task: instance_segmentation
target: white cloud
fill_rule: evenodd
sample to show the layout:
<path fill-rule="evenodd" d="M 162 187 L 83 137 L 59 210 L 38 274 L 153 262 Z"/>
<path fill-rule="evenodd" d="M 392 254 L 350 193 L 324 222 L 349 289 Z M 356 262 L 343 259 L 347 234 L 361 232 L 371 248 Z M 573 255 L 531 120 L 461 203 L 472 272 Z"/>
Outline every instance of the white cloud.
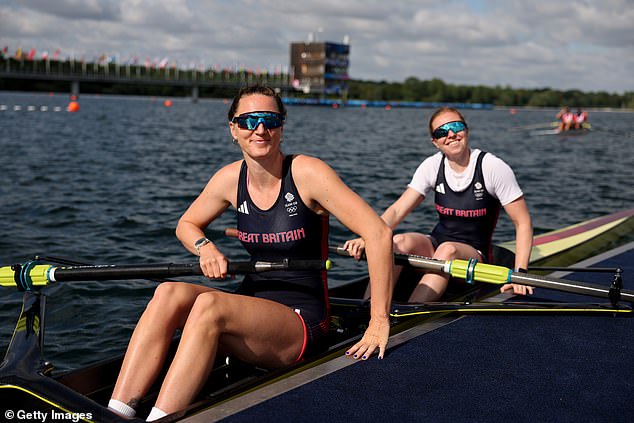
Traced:
<path fill-rule="evenodd" d="M 53 1 L 45 0 L 21 0 L 16 7 L 47 13 L 63 19 L 113 20 L 117 20 L 120 15 L 120 0 L 57 0 Z"/>
<path fill-rule="evenodd" d="M 18 47 L 52 51 L 60 47 L 64 53 L 94 57 L 104 53 L 128 57 L 165 57 L 182 62 L 203 62 L 207 65 L 262 67 L 288 65 L 290 42 L 306 40 L 311 31 L 321 40 L 341 41 L 346 34 L 351 39 L 351 76 L 358 79 L 400 81 L 410 76 L 421 79 L 440 78 L 449 83 L 499 85 L 520 88 L 546 87 L 617 92 L 634 91 L 634 79 L 630 74 L 634 64 L 634 31 L 631 24 L 634 20 L 634 9 L 631 0 L 583 0 L 570 2 L 536 1 L 466 0 L 433 1 L 327 0 L 317 2 L 310 0 L 214 0 L 86 0 L 0 0 L 0 41 L 14 50 Z"/>

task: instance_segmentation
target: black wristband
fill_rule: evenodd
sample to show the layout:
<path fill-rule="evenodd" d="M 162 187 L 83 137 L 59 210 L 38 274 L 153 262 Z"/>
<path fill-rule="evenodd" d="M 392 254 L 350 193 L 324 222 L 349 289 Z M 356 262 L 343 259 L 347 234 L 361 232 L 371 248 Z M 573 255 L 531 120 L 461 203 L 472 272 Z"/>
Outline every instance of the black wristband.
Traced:
<path fill-rule="evenodd" d="M 210 243 L 211 242 L 208 238 L 204 237 L 199 239 L 194 243 L 194 247 L 198 255 L 200 256 L 200 248 L 205 245 Z"/>
<path fill-rule="evenodd" d="M 516 268 L 515 271 L 517 273 L 528 273 L 527 270 L 527 269 L 519 267 L 520 268 Z"/>

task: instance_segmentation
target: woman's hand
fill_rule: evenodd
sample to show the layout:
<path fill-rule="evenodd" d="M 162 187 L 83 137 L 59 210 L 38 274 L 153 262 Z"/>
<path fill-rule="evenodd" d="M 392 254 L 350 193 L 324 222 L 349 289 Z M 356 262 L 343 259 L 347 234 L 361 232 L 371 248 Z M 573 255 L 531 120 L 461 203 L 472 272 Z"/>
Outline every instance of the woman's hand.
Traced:
<path fill-rule="evenodd" d="M 380 318 L 372 317 L 368 326 L 362 339 L 349 349 L 346 352 L 346 356 L 356 359 L 368 360 L 378 347 L 378 358 L 383 359 L 388 341 L 390 329 L 389 317 L 382 317 Z"/>
<path fill-rule="evenodd" d="M 211 279 L 221 279 L 225 278 L 227 274 L 228 262 L 227 258 L 211 243 L 205 245 L 199 249 L 200 253 L 200 266 L 205 276 Z"/>
<path fill-rule="evenodd" d="M 510 290 L 512 290 L 513 294 L 516 295 L 532 295 L 533 293 L 533 287 L 519 284 L 505 284 L 500 288 L 500 292 L 504 292 Z"/>
<path fill-rule="evenodd" d="M 343 248 L 348 251 L 349 254 L 357 260 L 361 259 L 365 249 L 365 242 L 361 237 L 356 239 L 348 240 L 344 243 Z"/>

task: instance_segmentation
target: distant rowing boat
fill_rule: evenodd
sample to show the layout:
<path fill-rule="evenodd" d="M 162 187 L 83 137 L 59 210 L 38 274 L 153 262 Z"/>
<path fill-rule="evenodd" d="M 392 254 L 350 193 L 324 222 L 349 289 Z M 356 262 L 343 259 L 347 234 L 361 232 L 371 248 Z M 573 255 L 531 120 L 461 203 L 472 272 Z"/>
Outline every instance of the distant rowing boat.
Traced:
<path fill-rule="evenodd" d="M 141 420 L 124 420 L 105 408 L 121 365 L 122 357 L 116 357 L 82 368 L 57 374 L 52 363 L 47 362 L 43 357 L 46 298 L 39 289 L 30 288 L 25 291 L 23 307 L 5 358 L 0 367 L 0 393 L 4 402 L 16 410 L 54 412 L 76 417 L 76 421 L 120 422 Z M 475 283 L 453 281 L 443 303 L 423 304 L 393 304 L 392 335 L 440 316 L 452 313 L 485 312 L 536 312 L 629 313 L 631 308 L 612 305 L 575 304 L 521 305 L 506 304 L 486 306 L 476 303 L 498 291 L 496 283 L 503 283 L 514 278 L 545 284 L 560 284 L 562 280 L 516 273 L 505 266 L 512 266 L 512 255 L 506 248 L 512 249 L 514 243 L 510 242 L 496 249 L 497 262 L 503 266 L 482 265 L 464 261 L 441 262 L 416 256 L 396 255 L 397 263 L 415 268 L 461 274 Z M 362 297 L 369 280 L 365 276 L 330 290 L 332 314 L 331 330 L 328 348 L 321 353 L 285 369 L 269 371 L 233 360 L 219 359 L 206 385 L 195 402 L 186 409 L 169 416 L 166 421 L 175 421 L 195 417 L 201 421 L 207 421 L 206 414 L 222 402 L 338 357 L 362 335 L 368 320 L 368 303 Z M 535 237 L 531 265 L 569 265 L 584 257 L 590 249 L 594 252 L 612 244 L 625 234 L 631 233 L 634 222 L 634 208 L 622 212 L 594 219 Z M 11 285 L 13 280 L 22 282 L 50 276 L 52 270 L 34 272 L 35 266 L 0 267 L 3 285 Z M 113 278 L 115 273 L 111 266 L 88 267 L 79 268 L 77 273 L 84 272 L 82 277 L 89 278 L 92 271 L 96 277 L 106 271 Z M 141 403 L 139 411 L 142 416 L 155 401 L 158 389 L 156 385 Z M 569 288 L 584 290 L 596 288 L 582 283 L 568 282 Z M 56 272 L 74 281 L 77 277 L 71 268 Z M 604 299 L 609 290 L 612 299 L 612 288 L 597 287 Z M 134 278 L 141 277 L 145 269 L 135 269 Z M 633 293 L 623 291 L 625 302 Z M 481 279 L 492 279 L 493 283 L 482 283 Z M 150 277 L 160 277 L 157 271 L 153 271 Z M 336 247 L 331 250 L 341 254 Z"/>
<path fill-rule="evenodd" d="M 551 135 L 570 136 L 577 136 L 584 135 L 590 132 L 590 129 L 573 129 L 566 131 L 562 131 L 557 128 L 557 129 L 538 130 L 530 131 L 530 136 L 547 136 Z"/>
<path fill-rule="evenodd" d="M 592 130 L 592 126 L 590 123 L 586 122 L 582 124 L 582 128 L 578 129 L 570 129 L 566 131 L 560 131 L 559 126 L 560 122 L 554 121 L 547 124 L 540 125 L 529 127 L 524 128 L 527 129 L 533 129 L 528 133 L 532 136 L 546 136 L 551 135 L 574 136 L 586 134 Z M 549 129 L 536 129 L 538 128 L 551 128 Z"/>

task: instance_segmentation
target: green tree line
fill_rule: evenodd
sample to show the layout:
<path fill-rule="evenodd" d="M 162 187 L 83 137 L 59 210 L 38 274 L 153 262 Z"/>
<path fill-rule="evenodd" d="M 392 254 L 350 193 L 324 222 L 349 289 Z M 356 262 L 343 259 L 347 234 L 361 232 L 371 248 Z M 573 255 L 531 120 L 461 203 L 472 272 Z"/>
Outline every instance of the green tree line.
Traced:
<path fill-rule="evenodd" d="M 500 86 L 491 87 L 480 85 L 462 85 L 448 84 L 437 78 L 429 80 L 420 80 L 415 77 L 409 77 L 403 82 L 380 82 L 356 80 L 349 81 L 348 92 L 348 98 L 354 99 L 393 101 L 451 102 L 492 104 L 498 106 L 559 107 L 565 105 L 572 107 L 586 107 L 634 108 L 634 92 L 626 92 L 622 95 L 602 91 L 596 92 L 583 92 L 579 90 L 555 90 L 550 88 L 528 89 L 515 89 L 508 86 L 504 87 Z"/>

